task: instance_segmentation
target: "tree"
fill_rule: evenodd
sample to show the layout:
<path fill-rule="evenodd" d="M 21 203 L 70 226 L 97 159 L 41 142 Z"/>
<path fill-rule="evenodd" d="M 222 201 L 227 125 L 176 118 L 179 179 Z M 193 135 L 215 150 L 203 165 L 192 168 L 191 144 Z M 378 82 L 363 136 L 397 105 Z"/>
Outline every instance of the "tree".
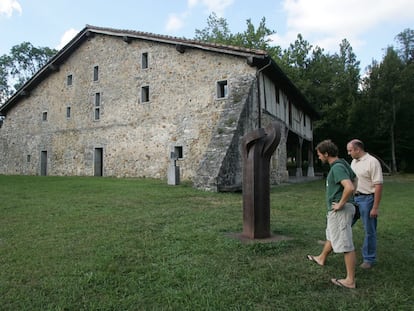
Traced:
<path fill-rule="evenodd" d="M 30 42 L 24 42 L 19 45 L 14 46 L 11 48 L 10 55 L 4 55 L 0 57 L 0 103 L 3 103 L 12 93 L 18 89 L 29 79 L 54 56 L 57 52 L 56 50 L 46 47 L 34 47 Z"/>
<path fill-rule="evenodd" d="M 398 50 L 399 54 L 402 59 L 404 63 L 410 63 L 414 61 L 414 30 L 407 28 L 402 32 L 397 35 L 396 38 L 400 45 L 400 49 Z"/>
<path fill-rule="evenodd" d="M 256 49 L 265 50 L 275 55 L 279 55 L 281 50 L 280 47 L 270 47 L 270 38 L 268 37 L 276 32 L 267 28 L 265 18 L 263 17 L 257 29 L 252 23 L 250 19 L 246 20 L 247 30 L 241 33 L 231 34 L 227 21 L 223 18 L 219 18 L 215 13 L 209 15 L 207 22 L 207 27 L 201 30 L 195 29 L 195 40 L 210 42 L 220 44 L 239 46 L 251 49 Z"/>
<path fill-rule="evenodd" d="M 370 68 L 371 72 L 369 77 L 365 82 L 366 89 L 365 94 L 368 105 L 371 109 L 369 110 L 375 114 L 368 116 L 371 126 L 374 124 L 372 134 L 380 144 L 382 140 L 382 148 L 388 149 L 388 158 L 391 163 L 391 168 L 393 172 L 397 172 L 396 147 L 396 132 L 397 118 L 401 105 L 403 90 L 401 76 L 404 68 L 404 64 L 393 47 L 388 47 L 387 51 L 382 63 L 378 64 L 374 63 Z"/>
<path fill-rule="evenodd" d="M 320 113 L 323 118 L 315 123 L 314 132 L 314 139 L 318 141 L 328 138 L 333 138 L 338 145 L 345 145 L 349 137 L 349 111 L 353 105 L 357 105 L 358 99 L 358 87 L 360 78 L 359 73 L 359 64 L 349 42 L 345 38 L 341 43 L 339 47 L 340 52 L 330 55 L 317 46 L 314 48 L 299 34 L 296 41 L 285 51 L 282 57 L 283 68 L 288 75 L 309 101 Z"/>
<path fill-rule="evenodd" d="M 263 17 L 257 29 L 255 27 L 249 18 L 246 22 L 247 26 L 247 30 L 242 33 L 238 33 L 233 37 L 232 44 L 238 46 L 242 46 L 247 48 L 265 50 L 269 50 L 270 48 L 269 42 L 272 40 L 268 37 L 276 32 L 266 27 L 266 21 L 264 17 Z"/>
<path fill-rule="evenodd" d="M 195 29 L 195 39 L 201 41 L 210 42 L 220 44 L 229 44 L 232 40 L 233 36 L 230 31 L 227 21 L 223 18 L 219 17 L 214 13 L 210 14 L 207 20 L 207 27 L 201 30 Z"/>

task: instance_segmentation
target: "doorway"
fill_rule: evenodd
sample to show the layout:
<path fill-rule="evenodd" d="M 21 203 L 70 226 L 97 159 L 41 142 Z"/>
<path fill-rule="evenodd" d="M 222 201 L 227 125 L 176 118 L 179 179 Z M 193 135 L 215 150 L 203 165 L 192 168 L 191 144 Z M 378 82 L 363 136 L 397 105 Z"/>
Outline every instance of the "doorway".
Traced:
<path fill-rule="evenodd" d="M 47 176 L 47 151 L 41 151 L 41 156 L 40 171 L 40 175 L 43 176 Z"/>
<path fill-rule="evenodd" d="M 94 155 L 94 176 L 103 176 L 103 148 L 95 148 Z"/>

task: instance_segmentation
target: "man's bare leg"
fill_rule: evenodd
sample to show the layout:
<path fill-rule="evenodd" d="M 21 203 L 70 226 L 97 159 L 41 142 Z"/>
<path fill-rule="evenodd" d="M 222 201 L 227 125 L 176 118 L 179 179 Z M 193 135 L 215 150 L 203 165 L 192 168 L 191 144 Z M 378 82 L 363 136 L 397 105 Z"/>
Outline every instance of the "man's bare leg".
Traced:
<path fill-rule="evenodd" d="M 325 264 L 327 257 L 331 252 L 332 251 L 332 247 L 331 242 L 327 240 L 325 243 L 321 253 L 317 256 L 313 256 L 308 255 L 308 260 L 309 259 L 314 261 L 318 264 L 322 266 Z M 309 256 L 311 257 L 310 259 Z"/>
<path fill-rule="evenodd" d="M 344 253 L 344 258 L 347 274 L 346 278 L 344 279 L 331 279 L 332 283 L 339 286 L 351 289 L 356 288 L 355 274 L 356 256 L 355 251 L 350 252 Z"/>

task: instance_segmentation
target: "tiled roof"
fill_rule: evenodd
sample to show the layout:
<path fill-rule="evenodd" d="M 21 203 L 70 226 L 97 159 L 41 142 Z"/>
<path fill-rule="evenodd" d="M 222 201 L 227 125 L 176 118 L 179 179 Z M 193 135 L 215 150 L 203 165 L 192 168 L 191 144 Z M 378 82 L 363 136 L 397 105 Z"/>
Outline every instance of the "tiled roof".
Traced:
<path fill-rule="evenodd" d="M 251 54 L 257 56 L 267 56 L 268 54 L 265 50 L 252 49 L 241 47 L 214 43 L 210 43 L 196 40 L 179 37 L 165 35 L 161 35 L 147 32 L 136 31 L 130 30 L 122 30 L 110 28 L 102 27 L 98 27 L 90 25 L 86 25 L 86 28 L 83 30 L 87 30 L 98 33 L 119 36 L 126 36 L 128 37 L 167 43 L 174 44 L 181 44 L 185 45 L 199 48 L 203 49 L 215 49 L 224 52 L 239 54 Z"/>

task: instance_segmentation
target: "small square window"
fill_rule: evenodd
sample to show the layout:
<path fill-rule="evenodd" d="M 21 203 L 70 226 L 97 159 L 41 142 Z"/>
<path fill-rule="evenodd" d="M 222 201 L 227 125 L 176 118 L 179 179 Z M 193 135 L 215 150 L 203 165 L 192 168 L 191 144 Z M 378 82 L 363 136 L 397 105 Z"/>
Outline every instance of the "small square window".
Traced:
<path fill-rule="evenodd" d="M 47 121 L 47 112 L 42 112 L 42 121 L 45 121 L 43 122 Z"/>
<path fill-rule="evenodd" d="M 67 86 L 71 86 L 73 82 L 73 78 L 72 74 L 71 74 L 67 76 Z"/>
<path fill-rule="evenodd" d="M 217 98 L 226 98 L 228 95 L 228 89 L 227 80 L 223 80 L 225 81 L 221 81 L 217 82 Z"/>
<path fill-rule="evenodd" d="M 141 61 L 142 69 L 147 69 L 148 67 L 148 53 L 142 53 Z"/>
<path fill-rule="evenodd" d="M 98 81 L 99 77 L 99 66 L 95 66 L 94 68 L 93 77 L 93 81 Z"/>
<path fill-rule="evenodd" d="M 141 88 L 141 102 L 148 102 L 149 100 L 149 86 L 145 86 Z"/>

